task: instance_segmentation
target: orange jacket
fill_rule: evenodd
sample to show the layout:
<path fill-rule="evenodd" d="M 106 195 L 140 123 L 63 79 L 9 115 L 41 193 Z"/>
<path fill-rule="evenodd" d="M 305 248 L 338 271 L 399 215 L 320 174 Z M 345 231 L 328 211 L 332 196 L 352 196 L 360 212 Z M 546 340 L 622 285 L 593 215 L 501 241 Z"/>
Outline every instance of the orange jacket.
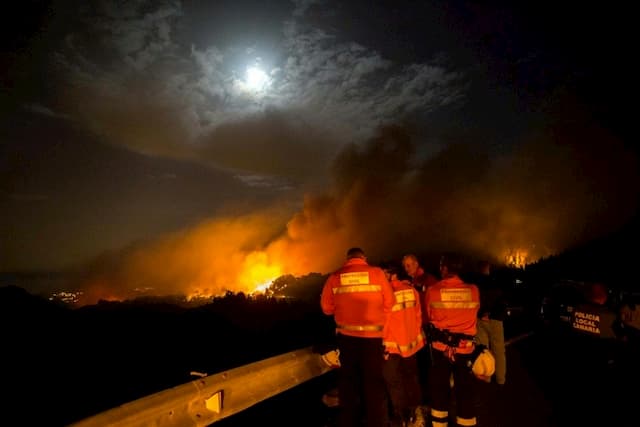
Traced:
<path fill-rule="evenodd" d="M 480 303 L 479 291 L 476 285 L 464 283 L 457 275 L 444 279 L 428 288 L 425 297 L 425 309 L 430 323 L 438 329 L 452 333 L 463 334 L 473 337 L 476 333 L 477 314 L 479 309 Z M 466 354 L 473 352 L 473 340 L 462 339 L 455 350 L 459 353 Z M 444 343 L 434 340 L 432 344 L 433 348 L 442 351 L 448 349 Z"/>
<path fill-rule="evenodd" d="M 419 267 L 416 272 L 415 277 L 412 277 L 411 283 L 418 292 L 420 296 L 420 300 L 422 304 L 423 304 L 427 289 L 439 281 L 432 273 L 425 272 L 423 268 Z M 426 310 L 422 310 L 422 321 L 424 325 L 428 324 L 428 320 Z"/>
<path fill-rule="evenodd" d="M 381 268 L 368 265 L 364 259 L 358 258 L 351 258 L 338 270 L 330 275 L 325 283 L 321 296 L 321 308 L 325 314 L 334 316 L 338 333 L 359 337 L 382 337 L 385 323 L 395 301 L 393 290 Z"/>
<path fill-rule="evenodd" d="M 401 355 L 403 357 L 408 357 L 414 354 L 424 346 L 426 341 L 422 326 L 422 318 L 420 301 L 418 292 L 409 283 L 396 280 L 392 280 L 391 283 L 395 296 L 395 302 L 384 329 L 383 339 L 383 343 L 387 352 Z"/>

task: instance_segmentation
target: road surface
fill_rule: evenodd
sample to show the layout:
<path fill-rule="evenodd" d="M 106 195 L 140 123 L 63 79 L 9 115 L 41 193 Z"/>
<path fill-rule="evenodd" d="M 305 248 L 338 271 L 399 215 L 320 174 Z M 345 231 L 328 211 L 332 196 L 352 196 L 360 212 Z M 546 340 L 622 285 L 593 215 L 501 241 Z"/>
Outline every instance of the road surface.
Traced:
<path fill-rule="evenodd" d="M 624 392 L 624 382 L 639 378 L 637 369 L 632 370 L 620 362 L 618 366 L 608 368 L 610 372 L 593 372 L 585 375 L 577 362 L 570 357 L 561 336 L 546 330 L 538 330 L 509 345 L 507 349 L 508 370 L 507 383 L 503 386 L 481 383 L 481 395 L 478 413 L 478 426 L 487 427 L 596 426 L 640 426 L 632 412 L 634 395 Z M 335 409 L 326 408 L 321 401 L 322 395 L 335 385 L 335 372 L 331 372 L 220 422 L 215 427 L 229 427 L 259 425 L 330 427 L 334 426 Z"/>

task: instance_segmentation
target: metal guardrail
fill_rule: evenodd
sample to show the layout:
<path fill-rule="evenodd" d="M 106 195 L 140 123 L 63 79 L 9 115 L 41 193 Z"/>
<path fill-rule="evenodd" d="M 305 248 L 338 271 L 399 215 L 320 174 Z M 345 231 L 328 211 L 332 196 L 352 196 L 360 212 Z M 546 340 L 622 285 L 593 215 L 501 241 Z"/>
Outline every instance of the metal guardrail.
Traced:
<path fill-rule="evenodd" d="M 208 426 L 222 419 L 242 411 L 258 403 L 323 374 L 333 369 L 319 354 L 314 352 L 311 346 L 208 376 L 150 395 L 103 412 L 70 425 L 69 427 L 165 427 Z M 531 336 L 534 332 L 526 332 L 504 342 L 507 347 Z"/>
<path fill-rule="evenodd" d="M 507 347 L 518 342 L 527 338 L 533 335 L 535 333 L 532 331 L 528 331 L 530 332 L 523 333 L 519 335 L 513 337 L 505 341 L 505 347 Z"/>
<path fill-rule="evenodd" d="M 195 380 L 133 401 L 103 412 L 70 425 L 70 427 L 102 427 L 106 426 L 121 427 L 165 427 L 208 426 L 295 386 L 328 372 L 332 369 L 327 363 L 322 360 L 321 355 L 312 351 L 311 347 L 307 347 Z"/>

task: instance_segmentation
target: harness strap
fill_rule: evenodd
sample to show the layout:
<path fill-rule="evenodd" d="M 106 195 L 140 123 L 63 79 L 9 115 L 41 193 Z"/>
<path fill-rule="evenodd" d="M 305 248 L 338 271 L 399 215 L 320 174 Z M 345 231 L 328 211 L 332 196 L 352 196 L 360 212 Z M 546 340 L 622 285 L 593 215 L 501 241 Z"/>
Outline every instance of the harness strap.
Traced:
<path fill-rule="evenodd" d="M 440 329 L 436 327 L 430 322 L 428 330 L 430 341 L 437 341 L 442 343 L 450 347 L 457 347 L 460 345 L 460 341 L 473 341 L 474 337 L 470 335 L 461 333 L 453 333 L 448 330 L 444 329 Z"/>

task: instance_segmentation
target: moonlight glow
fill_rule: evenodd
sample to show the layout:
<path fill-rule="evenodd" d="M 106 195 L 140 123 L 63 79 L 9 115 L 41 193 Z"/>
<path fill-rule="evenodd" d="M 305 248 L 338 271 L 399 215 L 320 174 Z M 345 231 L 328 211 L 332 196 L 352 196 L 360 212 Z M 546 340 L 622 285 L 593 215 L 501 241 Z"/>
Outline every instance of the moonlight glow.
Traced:
<path fill-rule="evenodd" d="M 246 72 L 246 80 L 245 84 L 248 89 L 255 91 L 259 91 L 265 88 L 269 80 L 268 76 L 264 71 L 259 68 L 255 67 L 249 67 Z"/>

